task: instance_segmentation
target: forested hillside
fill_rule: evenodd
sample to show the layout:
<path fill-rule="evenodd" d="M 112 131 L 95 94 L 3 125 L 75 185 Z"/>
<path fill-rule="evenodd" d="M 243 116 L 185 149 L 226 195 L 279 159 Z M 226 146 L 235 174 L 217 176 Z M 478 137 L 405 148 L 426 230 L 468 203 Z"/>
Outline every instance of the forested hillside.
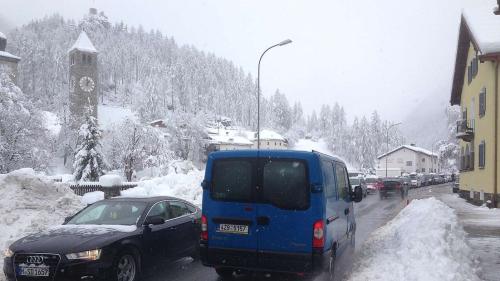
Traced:
<path fill-rule="evenodd" d="M 10 32 L 8 50 L 22 58 L 19 68 L 19 86 L 26 96 L 38 109 L 55 112 L 64 124 L 68 118 L 69 65 L 67 52 L 82 30 L 86 31 L 99 52 L 99 98 L 101 103 L 117 105 L 129 108 L 138 114 L 140 123 L 145 124 L 156 119 L 166 119 L 171 132 L 167 135 L 167 143 L 161 146 L 176 157 L 203 162 L 203 122 L 215 116 L 226 116 L 232 119 L 234 124 L 250 129 L 256 129 L 256 86 L 254 77 L 230 61 L 199 50 L 193 46 L 179 46 L 174 39 L 154 30 L 146 31 L 139 27 L 132 27 L 124 23 L 111 24 L 102 12 L 95 15 L 87 15 L 78 22 L 55 15 L 34 21 Z M 325 105 L 310 114 L 305 114 L 300 103 L 290 104 L 285 94 L 278 90 L 264 89 L 265 93 L 275 92 L 268 98 L 263 98 L 261 110 L 262 127 L 276 130 L 287 137 L 291 145 L 300 138 L 324 139 L 336 154 L 343 157 L 355 167 L 374 168 L 376 156 L 385 150 L 386 142 L 385 135 L 388 122 L 381 120 L 376 111 L 370 116 L 355 118 L 353 124 L 348 124 L 346 114 L 341 104 Z M 389 147 L 405 142 L 396 128 L 390 135 Z M 114 157 L 114 151 L 105 151 L 108 163 L 116 163 L 113 168 L 123 168 L 123 161 L 109 158 Z M 112 134 L 124 134 L 115 130 L 104 134 L 104 143 L 117 138 Z"/>

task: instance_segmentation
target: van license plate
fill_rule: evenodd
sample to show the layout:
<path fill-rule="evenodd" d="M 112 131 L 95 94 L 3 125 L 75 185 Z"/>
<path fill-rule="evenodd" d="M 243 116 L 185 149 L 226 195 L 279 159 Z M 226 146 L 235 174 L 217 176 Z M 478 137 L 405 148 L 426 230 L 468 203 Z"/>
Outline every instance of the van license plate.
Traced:
<path fill-rule="evenodd" d="M 248 225 L 244 225 L 224 224 L 219 224 L 219 226 L 217 230 L 217 232 L 228 233 L 239 234 L 243 234 L 247 235 L 248 233 Z"/>

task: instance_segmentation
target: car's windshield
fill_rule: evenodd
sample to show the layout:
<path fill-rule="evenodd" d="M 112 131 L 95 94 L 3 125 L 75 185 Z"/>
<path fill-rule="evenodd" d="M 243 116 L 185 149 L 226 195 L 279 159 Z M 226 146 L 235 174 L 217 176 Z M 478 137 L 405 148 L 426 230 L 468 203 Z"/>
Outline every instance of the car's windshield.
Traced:
<path fill-rule="evenodd" d="M 353 185 L 359 185 L 360 183 L 360 179 L 358 178 L 351 178 L 349 179 L 352 186 Z"/>
<path fill-rule="evenodd" d="M 142 202 L 116 201 L 101 201 L 90 206 L 83 210 L 72 218 L 67 224 L 86 225 L 90 224 L 95 225 L 136 225 L 146 206 L 146 203 Z"/>

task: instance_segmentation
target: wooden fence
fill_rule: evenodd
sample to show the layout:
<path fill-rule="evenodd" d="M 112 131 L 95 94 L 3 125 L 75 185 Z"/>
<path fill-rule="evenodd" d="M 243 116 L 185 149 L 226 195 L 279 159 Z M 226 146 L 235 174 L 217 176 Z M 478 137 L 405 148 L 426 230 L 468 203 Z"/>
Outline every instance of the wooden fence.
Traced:
<path fill-rule="evenodd" d="M 97 182 L 95 183 L 89 183 L 75 184 L 77 183 L 70 184 L 70 187 L 76 195 L 82 196 L 86 193 L 98 191 L 107 192 L 113 190 L 117 190 L 121 191 L 129 189 L 137 186 L 137 183 L 132 182 L 124 183 L 120 184 L 122 185 L 111 187 L 112 188 L 107 187 L 103 187 Z"/>

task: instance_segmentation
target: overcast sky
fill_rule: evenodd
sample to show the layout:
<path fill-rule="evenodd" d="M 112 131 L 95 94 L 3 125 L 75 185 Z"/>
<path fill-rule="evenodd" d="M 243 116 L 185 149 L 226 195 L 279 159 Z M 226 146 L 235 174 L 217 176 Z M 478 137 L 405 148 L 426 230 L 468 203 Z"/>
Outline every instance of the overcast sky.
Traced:
<path fill-rule="evenodd" d="M 307 111 L 318 109 L 322 103 L 333 104 L 337 102 L 345 107 L 350 119 L 355 115 L 369 114 L 376 109 L 386 118 L 395 121 L 403 119 L 408 111 L 426 96 L 433 95 L 440 100 L 449 98 L 456 48 L 460 14 L 464 0 L 363 0 L 296 1 L 284 0 L 177 0 L 0 0 L 0 23 L 6 20 L 12 25 L 21 25 L 33 19 L 56 13 L 62 14 L 66 18 L 80 19 L 90 6 L 103 10 L 112 22 L 123 21 L 130 25 L 142 25 L 146 30 L 158 29 L 182 44 L 188 44 L 231 60 L 256 76 L 258 57 L 266 47 L 287 38 L 293 39 L 294 43 L 273 50 L 267 54 L 262 63 L 261 84 L 265 95 L 269 96 L 277 87 L 286 94 L 291 102 L 299 100 Z M 474 0 L 492 8 L 497 4 L 495 0 Z"/>

